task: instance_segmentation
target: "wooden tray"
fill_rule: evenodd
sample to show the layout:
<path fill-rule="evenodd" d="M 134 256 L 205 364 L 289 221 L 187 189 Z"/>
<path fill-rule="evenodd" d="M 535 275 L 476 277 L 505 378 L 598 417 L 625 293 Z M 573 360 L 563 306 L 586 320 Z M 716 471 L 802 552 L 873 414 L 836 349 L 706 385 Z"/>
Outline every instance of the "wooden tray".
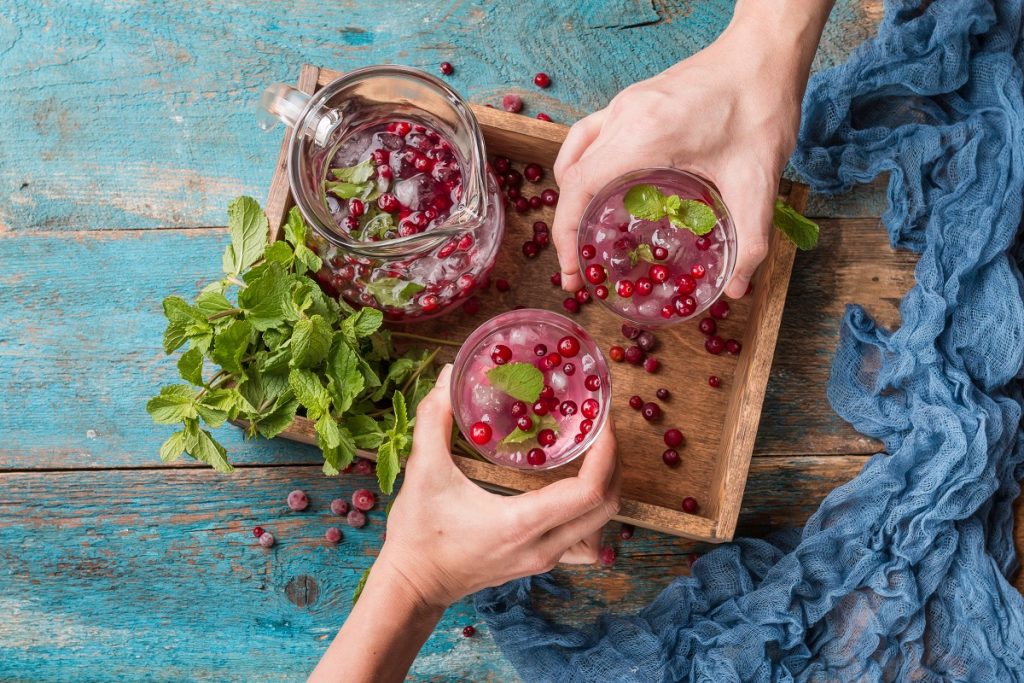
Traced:
<path fill-rule="evenodd" d="M 740 356 L 713 356 L 704 351 L 704 338 L 693 320 L 656 333 L 661 369 L 653 375 L 625 363 L 611 363 L 614 389 L 613 406 L 623 472 L 622 507 L 616 519 L 642 527 L 710 542 L 724 542 L 733 538 L 761 412 L 795 252 L 793 244 L 773 230 L 768 256 L 757 273 L 753 294 L 731 304 L 731 315 L 718 326 L 723 337 L 740 339 L 743 346 Z M 505 242 L 491 279 L 506 278 L 513 284 L 510 292 L 500 293 L 493 287 L 478 295 L 484 306 L 473 317 L 458 310 L 440 319 L 417 324 L 417 330 L 436 337 L 463 339 L 489 317 L 520 304 L 563 312 L 564 291 L 549 284 L 549 276 L 558 269 L 554 248 L 548 248 L 535 260 L 525 260 L 519 246 L 532 235 L 532 222 L 541 219 L 551 224 L 554 209 L 548 207 L 525 214 L 507 213 Z M 551 169 L 568 127 L 473 104 L 473 108 L 485 135 L 489 155 L 508 156 L 521 170 L 521 163 L 537 162 L 546 168 L 546 176 L 538 186 L 525 185 L 528 192 L 555 186 Z M 576 472 L 574 463 L 552 471 L 530 473 L 456 456 L 457 465 L 468 477 L 489 488 L 510 493 L 531 490 Z M 286 133 L 266 205 L 273 240 L 292 203 L 286 173 L 286 153 L 290 133 Z M 577 318 L 605 350 L 613 344 L 627 345 L 620 332 L 621 320 L 594 302 L 583 307 Z M 659 424 L 648 424 L 626 402 L 633 393 L 653 401 L 656 388 L 667 387 L 672 393 Z M 682 429 L 687 439 L 680 466 L 672 470 L 661 462 L 663 430 L 673 426 Z M 304 65 L 297 86 L 309 94 L 342 75 L 338 72 Z M 313 423 L 298 417 L 281 437 L 316 444 Z M 802 212 L 807 198 L 807 187 L 783 181 L 779 195 Z M 682 512 L 679 504 L 685 496 L 695 496 L 701 507 L 695 515 Z M 713 373 L 723 379 L 720 389 L 709 388 L 707 378 Z M 455 350 L 445 348 L 441 360 L 451 361 Z"/>

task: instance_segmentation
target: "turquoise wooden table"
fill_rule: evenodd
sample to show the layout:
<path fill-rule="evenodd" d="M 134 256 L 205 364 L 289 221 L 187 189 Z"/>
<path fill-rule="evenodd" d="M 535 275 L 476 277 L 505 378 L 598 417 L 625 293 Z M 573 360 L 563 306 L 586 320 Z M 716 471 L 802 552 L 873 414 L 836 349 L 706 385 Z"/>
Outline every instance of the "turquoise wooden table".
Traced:
<path fill-rule="evenodd" d="M 151 425 L 144 401 L 175 374 L 161 350 L 161 297 L 174 293 L 190 297 L 219 270 L 226 202 L 238 194 L 265 197 L 281 137 L 257 130 L 253 105 L 266 83 L 294 80 L 303 61 L 342 69 L 393 61 L 434 71 L 443 59 L 455 63 L 454 85 L 475 102 L 497 102 L 509 90 L 523 95 L 530 115 L 540 110 L 567 124 L 604 104 L 620 89 L 703 47 L 721 31 L 732 10 L 729 2 L 658 0 L 468 2 L 463 0 L 269 3 L 50 2 L 7 0 L 0 17 L 0 502 L 0 681 L 139 680 L 302 681 L 344 618 L 359 575 L 371 562 L 381 542 L 381 516 L 334 548 L 321 542 L 327 500 L 371 483 L 366 477 L 324 478 L 314 449 L 285 442 L 246 442 L 230 427 L 221 434 L 239 470 L 228 477 L 186 461 L 163 467 L 156 453 L 168 430 Z M 894 323 L 898 297 L 911 283 L 912 258 L 890 252 L 878 223 L 880 194 L 873 188 L 842 200 L 814 203 L 812 213 L 826 217 L 820 252 L 799 257 L 742 516 L 741 534 L 802 522 L 827 490 L 851 477 L 876 445 L 853 433 L 824 406 L 823 387 L 843 301 L 857 299 Z M 690 542 L 644 531 L 619 545 L 620 559 L 612 570 L 584 568 L 560 572 L 576 596 L 558 609 L 560 618 L 585 624 L 607 609 L 635 610 L 686 568 Z M 410 673 L 413 680 L 515 680 L 466 601 L 450 608 Z M 824 37 L 816 69 L 839 62 L 874 29 L 880 2 L 839 1 Z M 288 513 L 284 495 L 299 486 L 311 494 L 315 513 Z M 269 553 L 256 546 L 249 530 L 258 523 L 274 529 L 280 543 Z M 554 87 L 538 92 L 529 81 L 539 69 L 554 75 Z M 466 624 L 478 626 L 476 638 L 461 637 Z"/>

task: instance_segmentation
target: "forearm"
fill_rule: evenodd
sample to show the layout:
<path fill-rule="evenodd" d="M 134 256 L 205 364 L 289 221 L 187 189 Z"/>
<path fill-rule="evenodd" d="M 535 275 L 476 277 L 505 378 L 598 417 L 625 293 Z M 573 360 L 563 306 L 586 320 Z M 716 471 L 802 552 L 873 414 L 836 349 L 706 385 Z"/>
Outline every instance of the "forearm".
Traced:
<path fill-rule="evenodd" d="M 833 0 L 737 0 L 733 17 L 725 33 L 734 35 L 753 52 L 760 46 L 770 53 L 777 71 L 784 73 L 788 77 L 806 81 L 823 30 L 834 3 Z"/>
<path fill-rule="evenodd" d="M 310 683 L 350 683 L 402 681 L 422 646 L 433 630 L 443 613 L 444 609 L 427 605 L 409 586 L 402 575 L 394 570 L 382 553 L 371 572 L 361 595 L 343 626 L 310 677 Z"/>

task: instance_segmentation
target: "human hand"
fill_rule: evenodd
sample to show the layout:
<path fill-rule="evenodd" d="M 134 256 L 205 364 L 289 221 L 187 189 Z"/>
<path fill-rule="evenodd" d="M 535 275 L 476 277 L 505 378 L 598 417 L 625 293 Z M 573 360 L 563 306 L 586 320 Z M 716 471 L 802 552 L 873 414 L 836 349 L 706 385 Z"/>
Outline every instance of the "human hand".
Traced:
<path fill-rule="evenodd" d="M 590 200 L 604 185 L 627 172 L 647 167 L 666 166 L 692 171 L 712 181 L 729 207 L 738 233 L 738 252 L 735 270 L 725 292 L 734 299 L 743 296 L 756 269 L 766 255 L 779 179 L 795 144 L 802 95 L 807 79 L 806 69 L 792 63 L 798 55 L 768 48 L 771 38 L 750 29 L 749 22 L 735 20 L 717 41 L 701 52 L 654 77 L 625 88 L 607 106 L 573 125 L 553 166 L 560 193 L 553 228 L 553 240 L 558 254 L 564 289 L 574 291 L 582 286 L 577 258 L 576 235 L 580 218 Z"/>
<path fill-rule="evenodd" d="M 541 489 L 513 496 L 503 496 L 486 491 L 465 477 L 454 463 L 448 446 L 452 427 L 452 411 L 449 389 L 451 366 L 444 368 L 433 389 L 417 407 L 412 450 L 406 468 L 405 480 L 388 517 L 386 541 L 378 561 L 416 591 L 424 604 L 442 608 L 468 594 L 520 577 L 547 571 L 558 562 L 593 563 L 597 557 L 600 530 L 619 509 L 619 471 L 612 428 L 609 421 L 586 455 L 577 476 L 557 481 Z"/>

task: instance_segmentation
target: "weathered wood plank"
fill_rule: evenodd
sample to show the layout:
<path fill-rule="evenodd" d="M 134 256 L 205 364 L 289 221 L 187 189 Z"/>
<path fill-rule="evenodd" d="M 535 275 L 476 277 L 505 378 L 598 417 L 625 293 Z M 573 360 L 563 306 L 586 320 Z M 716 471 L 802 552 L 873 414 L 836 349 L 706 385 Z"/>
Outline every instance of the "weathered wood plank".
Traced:
<path fill-rule="evenodd" d="M 433 70 L 445 58 L 457 65 L 451 82 L 473 102 L 496 102 L 505 90 L 523 93 L 529 116 L 541 110 L 566 123 L 604 105 L 620 89 L 711 43 L 729 20 L 731 2 L 686 3 L 646 1 L 549 3 L 542 1 L 470 3 L 428 1 L 332 3 L 298 0 L 284 8 L 243 0 L 191 2 L 187 12 L 171 12 L 163 1 L 147 0 L 130 4 L 89 2 L 69 12 L 65 5 L 45 1 L 9 0 L 0 19 L 0 72 L 5 75 L 0 102 L 0 230 L 184 227 L 220 224 L 225 203 L 241 192 L 263 197 L 275 163 L 280 136 L 260 133 L 252 112 L 260 91 L 272 81 L 294 82 L 300 63 L 309 62 L 344 70 L 375 63 L 401 63 Z M 876 25 L 878 0 L 840 0 L 826 29 L 815 69 L 842 61 Z M 531 74 L 543 69 L 554 76 L 554 87 L 541 93 L 530 84 Z"/>

